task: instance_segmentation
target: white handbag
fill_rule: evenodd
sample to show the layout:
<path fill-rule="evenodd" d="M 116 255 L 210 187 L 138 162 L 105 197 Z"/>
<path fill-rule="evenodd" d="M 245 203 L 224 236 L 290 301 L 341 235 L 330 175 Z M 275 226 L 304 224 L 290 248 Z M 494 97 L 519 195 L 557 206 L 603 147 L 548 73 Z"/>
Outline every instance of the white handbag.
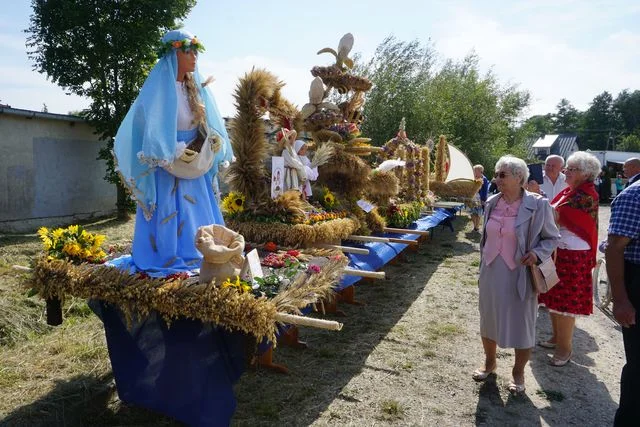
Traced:
<path fill-rule="evenodd" d="M 169 173 L 179 178 L 186 179 L 194 179 L 203 175 L 210 170 L 213 165 L 215 155 L 221 146 L 221 138 L 217 135 L 208 131 L 200 152 L 195 151 L 187 148 L 183 154 L 172 163 L 164 168 Z"/>

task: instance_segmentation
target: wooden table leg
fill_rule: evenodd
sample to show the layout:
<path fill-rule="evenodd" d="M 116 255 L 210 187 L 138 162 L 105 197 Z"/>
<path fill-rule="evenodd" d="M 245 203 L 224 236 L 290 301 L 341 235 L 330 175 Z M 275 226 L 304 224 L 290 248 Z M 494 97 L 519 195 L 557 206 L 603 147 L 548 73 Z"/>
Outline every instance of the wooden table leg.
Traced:
<path fill-rule="evenodd" d="M 287 330 L 287 331 L 279 336 L 278 341 L 281 344 L 300 349 L 305 349 L 308 347 L 307 343 L 299 340 L 299 329 L 296 325 L 291 325 Z"/>
<path fill-rule="evenodd" d="M 338 298 L 337 294 L 336 297 L 332 298 L 331 301 L 324 300 L 323 302 L 324 308 L 324 313 L 326 313 L 344 317 L 347 314 L 343 311 L 338 309 L 337 302 Z"/>
<path fill-rule="evenodd" d="M 355 286 L 352 285 L 339 291 L 337 295 L 337 299 L 346 303 L 354 305 L 366 305 L 365 303 L 361 302 L 355 300 Z"/>
<path fill-rule="evenodd" d="M 252 365 L 254 366 L 258 365 L 266 368 L 278 373 L 286 374 L 290 373 L 289 372 L 288 368 L 284 365 L 277 364 L 273 363 L 273 347 L 270 347 L 267 351 L 260 355 L 255 357 Z"/>

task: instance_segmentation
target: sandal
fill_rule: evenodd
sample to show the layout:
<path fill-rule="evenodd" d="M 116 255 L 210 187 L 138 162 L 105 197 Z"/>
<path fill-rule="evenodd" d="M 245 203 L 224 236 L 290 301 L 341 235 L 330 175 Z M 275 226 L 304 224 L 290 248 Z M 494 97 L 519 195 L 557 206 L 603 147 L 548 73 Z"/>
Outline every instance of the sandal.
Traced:
<path fill-rule="evenodd" d="M 520 384 L 518 384 L 514 382 L 510 382 L 507 387 L 508 391 L 514 396 L 522 394 L 525 392 L 526 388 L 524 383 Z"/>
<path fill-rule="evenodd" d="M 566 365 L 571 360 L 572 352 L 571 352 L 566 359 L 561 359 L 555 356 L 555 355 L 550 358 L 548 362 L 549 365 L 556 367 L 562 367 Z"/>
<path fill-rule="evenodd" d="M 555 349 L 557 344 L 548 340 L 546 341 L 538 341 L 538 346 L 548 349 Z"/>
<path fill-rule="evenodd" d="M 490 375 L 495 373 L 496 368 L 495 367 L 491 370 L 487 370 L 477 369 L 473 372 L 472 376 L 473 380 L 480 382 L 485 381 Z"/>

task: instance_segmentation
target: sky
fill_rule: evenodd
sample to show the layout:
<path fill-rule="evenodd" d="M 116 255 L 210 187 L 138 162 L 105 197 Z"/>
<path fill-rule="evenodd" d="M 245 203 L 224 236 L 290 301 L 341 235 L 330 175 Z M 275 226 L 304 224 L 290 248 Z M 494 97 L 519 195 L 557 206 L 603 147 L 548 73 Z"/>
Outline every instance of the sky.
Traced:
<path fill-rule="evenodd" d="M 285 97 L 300 107 L 308 101 L 308 92 L 312 77 L 309 71 L 314 65 L 331 65 L 333 56 L 315 54 L 324 47 L 336 48 L 343 34 L 350 32 L 356 37 L 352 53 L 360 53 L 365 61 L 371 58 L 377 46 L 389 35 L 406 42 L 417 40 L 424 44 L 432 43 L 441 65 L 446 59 L 460 60 L 473 51 L 479 56 L 482 72 L 492 71 L 503 85 L 516 85 L 532 94 L 532 102 L 525 115 L 553 113 L 560 99 L 566 98 L 579 110 L 586 110 L 595 96 L 606 90 L 615 96 L 623 89 L 640 90 L 640 0 L 593 1 L 589 0 L 477 1 L 450 0 L 342 1 L 326 0 L 318 4 L 287 0 L 266 1 L 262 0 L 200 0 L 184 21 L 184 27 L 199 37 L 207 49 L 199 58 L 199 69 L 204 76 L 213 75 L 216 80 L 211 87 L 223 116 L 234 116 L 232 95 L 239 78 L 254 67 L 266 68 L 287 84 L 282 91 Z M 29 0 L 14 0 L 10 8 L 4 7 L 0 14 L 0 103 L 17 108 L 41 111 L 45 103 L 49 112 L 64 114 L 88 107 L 89 100 L 70 95 L 35 71 L 26 53 L 24 29 L 28 28 L 31 9 Z"/>

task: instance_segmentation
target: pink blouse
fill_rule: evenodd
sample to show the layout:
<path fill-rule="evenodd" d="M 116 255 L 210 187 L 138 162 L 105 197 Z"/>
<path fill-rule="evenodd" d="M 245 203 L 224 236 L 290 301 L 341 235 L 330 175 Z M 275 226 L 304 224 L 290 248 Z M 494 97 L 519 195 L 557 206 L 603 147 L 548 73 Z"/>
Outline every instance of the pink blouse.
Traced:
<path fill-rule="evenodd" d="M 507 266 L 512 270 L 516 269 L 515 252 L 516 254 L 517 241 L 515 233 L 515 222 L 522 199 L 519 199 L 511 204 L 507 204 L 501 197 L 491 212 L 490 216 L 486 225 L 486 239 L 483 251 L 483 257 L 485 265 L 489 265 L 499 254 Z"/>

